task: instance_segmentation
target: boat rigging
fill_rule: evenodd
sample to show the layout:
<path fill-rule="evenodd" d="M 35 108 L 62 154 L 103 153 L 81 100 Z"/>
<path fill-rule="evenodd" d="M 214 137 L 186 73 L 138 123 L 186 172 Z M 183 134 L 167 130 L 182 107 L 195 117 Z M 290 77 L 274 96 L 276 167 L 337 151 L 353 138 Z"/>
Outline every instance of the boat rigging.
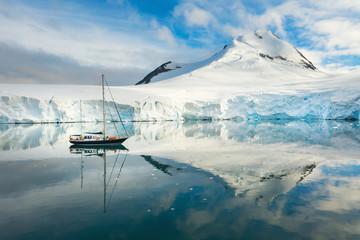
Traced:
<path fill-rule="evenodd" d="M 103 130 L 100 132 L 88 132 L 82 133 L 82 125 L 81 126 L 81 134 L 70 135 L 70 140 L 69 138 L 70 143 L 77 145 L 109 145 L 120 144 L 124 142 L 128 137 L 128 135 L 122 120 L 119 112 L 116 106 L 115 102 L 109 89 L 110 94 L 121 123 L 124 130 L 126 134 L 126 137 L 120 137 L 118 131 L 118 136 L 107 137 L 106 132 L 106 124 L 105 101 L 105 78 L 103 73 L 102 75 L 102 88 L 103 122 Z M 82 124 L 82 117 L 80 118 L 81 124 Z M 80 110 L 81 108 L 81 100 L 80 102 Z M 108 88 L 110 87 L 107 84 Z"/>

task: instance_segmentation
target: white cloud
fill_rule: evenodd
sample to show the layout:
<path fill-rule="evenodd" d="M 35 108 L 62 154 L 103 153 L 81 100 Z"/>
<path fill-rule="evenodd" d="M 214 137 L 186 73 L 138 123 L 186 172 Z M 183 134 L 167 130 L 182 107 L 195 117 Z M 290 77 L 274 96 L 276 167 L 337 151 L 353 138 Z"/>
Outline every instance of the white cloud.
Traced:
<path fill-rule="evenodd" d="M 44 52 L 45 51 L 34 51 L 26 49 L 16 44 L 5 44 L 0 42 L 0 83 L 27 83 L 66 84 L 98 84 L 98 77 L 105 72 L 111 85 L 129 85 L 134 84 L 143 78 L 148 72 L 147 70 L 134 66 L 113 68 L 109 67 L 91 66 L 86 66 L 82 65 L 70 58 L 63 57 Z"/>
<path fill-rule="evenodd" d="M 158 39 L 165 41 L 171 46 L 173 47 L 177 46 L 175 38 L 169 28 L 165 26 L 161 26 L 157 20 L 155 19 L 153 19 L 150 24 L 151 26 L 154 30 Z"/>
<path fill-rule="evenodd" d="M 356 12 L 360 12 L 360 3 L 359 1 L 349 0 L 337 0 L 317 1 L 312 1 L 308 0 L 309 4 L 311 4 L 319 8 L 323 9 L 339 11 L 340 10 L 350 10 Z"/>
<path fill-rule="evenodd" d="M 110 30 L 104 29 L 99 26 L 90 25 L 81 26 L 81 28 L 77 27 L 78 22 L 73 22 L 73 26 L 69 25 L 60 25 L 62 28 L 56 29 L 49 26 L 47 17 L 43 19 L 34 16 L 35 13 L 28 9 L 24 9 L 26 14 L 20 19 L 15 19 L 16 13 L 12 13 L 15 18 L 8 18 L 0 14 L 0 30 L 2 33 L 0 36 L 0 41 L 9 43 L 14 42 L 27 49 L 34 51 L 41 51 L 63 57 L 67 57 L 75 60 L 83 65 L 90 66 L 99 66 L 116 68 L 119 67 L 138 65 L 136 66 L 148 67 L 148 60 L 144 56 L 151 58 L 154 52 L 164 53 L 160 46 L 155 45 L 151 40 L 151 38 L 145 39 L 138 37 L 142 35 L 141 32 L 132 35 L 120 32 L 113 32 Z M 63 22 L 60 18 L 55 20 L 59 22 Z"/>
<path fill-rule="evenodd" d="M 348 19 L 340 18 L 336 18 L 338 19 L 333 19 L 323 20 L 316 22 L 312 28 L 317 34 L 322 34 L 326 36 L 328 40 L 324 44 L 327 49 L 331 50 L 335 50 L 339 48 L 344 50 L 351 49 L 351 53 L 360 55 L 360 22 L 355 22 Z"/>
<path fill-rule="evenodd" d="M 300 27 L 302 30 L 298 37 L 299 39 L 304 38 L 310 42 L 308 48 L 322 58 L 321 63 L 325 69 L 329 70 L 330 66 L 332 70 L 336 66 L 345 70 L 343 61 L 337 60 L 335 57 L 351 55 L 360 55 L 360 15 L 353 13 L 360 10 L 360 4 L 358 3 L 347 1 L 344 2 L 332 0 L 324 4 L 323 2 L 315 1 L 317 2 L 308 1 L 303 4 L 299 4 L 293 14 L 291 11 L 282 11 L 286 16 L 295 18 L 294 19 L 293 27 Z M 332 59 L 333 64 L 324 64 L 324 59 Z"/>
<path fill-rule="evenodd" d="M 205 27 L 209 25 L 211 21 L 215 20 L 214 19 L 213 15 L 206 11 L 202 9 L 195 7 L 191 8 L 193 9 L 186 10 L 185 9 L 184 14 L 187 24 L 190 26 L 195 26 L 193 25 L 203 26 Z"/>
<path fill-rule="evenodd" d="M 208 27 L 211 23 L 216 22 L 215 18 L 210 12 L 198 7 L 193 4 L 189 3 L 185 3 L 187 4 L 181 4 L 175 8 L 175 16 L 179 17 L 180 16 L 184 17 L 186 24 L 187 25 L 191 27 L 198 26 L 204 27 Z"/>
<path fill-rule="evenodd" d="M 80 17 L 73 13 L 47 10 L 39 10 L 19 5 L 8 5 L 0 3 L 0 44 L 3 43 L 0 55 L 4 55 L 7 47 L 16 45 L 28 57 L 24 58 L 29 62 L 22 61 L 23 67 L 18 73 L 25 75 L 15 77 L 4 69 L 0 82 L 19 81 L 26 78 L 26 82 L 53 81 L 44 77 L 46 69 L 29 67 L 25 66 L 34 66 L 37 56 L 50 56 L 59 60 L 49 62 L 57 65 L 57 69 L 64 67 L 63 71 L 67 70 L 71 61 L 79 68 L 79 72 L 84 72 L 84 69 L 106 69 L 110 72 L 121 74 L 121 72 L 129 74 L 128 70 L 135 69 L 136 73 L 131 75 L 130 80 L 126 80 L 125 83 L 132 82 L 134 77 L 139 78 L 139 72 L 147 73 L 164 62 L 175 59 L 191 59 L 191 53 L 195 52 L 199 53 L 202 51 L 193 50 L 180 42 L 178 45 L 168 26 L 161 26 L 156 20 L 152 22 L 141 18 L 137 13 L 131 14 L 125 19 L 111 20 L 116 22 L 111 26 L 98 23 L 98 19 L 92 19 L 92 16 L 86 15 Z M 44 73 L 29 74 L 30 69 L 34 71 L 44 71 Z M 78 83 L 78 78 L 72 80 Z M 71 81 L 65 78 L 64 82 Z M 49 66 L 49 70 L 54 68 Z M 31 80 L 32 75 L 35 79 Z"/>

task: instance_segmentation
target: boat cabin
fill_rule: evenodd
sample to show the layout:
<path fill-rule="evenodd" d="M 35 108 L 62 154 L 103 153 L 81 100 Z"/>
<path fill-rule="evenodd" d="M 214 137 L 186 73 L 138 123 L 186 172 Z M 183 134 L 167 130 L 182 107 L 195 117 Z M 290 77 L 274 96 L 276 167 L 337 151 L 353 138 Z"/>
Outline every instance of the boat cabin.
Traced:
<path fill-rule="evenodd" d="M 88 132 L 82 135 L 77 134 L 75 135 L 70 135 L 70 140 L 85 140 L 89 141 L 100 140 L 104 140 L 103 133 L 101 132 Z"/>

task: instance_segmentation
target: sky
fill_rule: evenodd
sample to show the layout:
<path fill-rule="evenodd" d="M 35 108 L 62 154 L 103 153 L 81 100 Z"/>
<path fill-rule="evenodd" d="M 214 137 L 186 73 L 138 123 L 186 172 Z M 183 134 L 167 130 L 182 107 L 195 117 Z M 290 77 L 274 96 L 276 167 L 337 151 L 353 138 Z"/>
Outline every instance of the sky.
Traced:
<path fill-rule="evenodd" d="M 0 0 L 0 83 L 55 84 L 98 84 L 103 72 L 110 85 L 132 85 L 139 81 L 148 73 L 160 65 L 168 61 L 183 63 L 201 61 L 213 55 L 239 35 L 247 34 L 259 29 L 269 29 L 282 39 L 290 43 L 297 48 L 322 71 L 343 72 L 360 70 L 360 1 L 355 0 L 222 0 L 58 0 Z"/>

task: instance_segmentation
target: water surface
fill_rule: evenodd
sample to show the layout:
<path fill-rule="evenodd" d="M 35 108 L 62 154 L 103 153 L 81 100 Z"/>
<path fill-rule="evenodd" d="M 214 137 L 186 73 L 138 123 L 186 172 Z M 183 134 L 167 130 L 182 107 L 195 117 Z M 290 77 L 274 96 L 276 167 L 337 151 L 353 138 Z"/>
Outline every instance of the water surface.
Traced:
<path fill-rule="evenodd" d="M 359 122 L 331 121 L 307 122 L 225 122 L 200 122 L 130 123 L 126 125 L 131 136 L 120 149 L 70 149 L 67 140 L 70 134 L 80 130 L 79 124 L 47 125 L 0 125 L 0 239 L 360 239 L 360 233 L 360 134 Z M 90 130 L 101 129 L 101 125 L 89 124 L 83 127 Z"/>

